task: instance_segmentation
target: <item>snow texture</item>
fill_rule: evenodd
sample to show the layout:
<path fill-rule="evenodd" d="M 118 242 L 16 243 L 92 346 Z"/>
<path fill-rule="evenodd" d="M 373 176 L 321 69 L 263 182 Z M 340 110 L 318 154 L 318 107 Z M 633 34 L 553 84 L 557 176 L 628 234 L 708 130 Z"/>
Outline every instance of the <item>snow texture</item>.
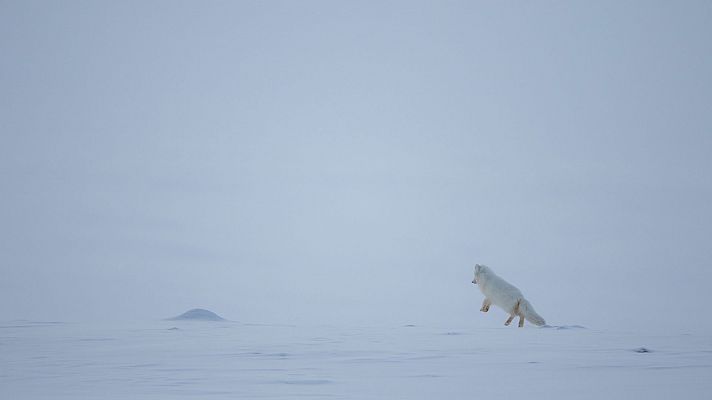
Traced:
<path fill-rule="evenodd" d="M 225 322 L 207 324 L 190 321 L 162 321 L 130 326 L 112 326 L 14 321 L 0 324 L 0 398 L 7 399 L 166 399 L 181 398 L 204 399 L 283 399 L 306 398 L 353 399 L 456 399 L 521 397 L 559 399 L 643 398 L 647 399 L 702 398 L 712 391 L 712 341 L 709 336 L 685 333 L 666 334 L 602 331 L 575 326 L 542 328 L 466 328 L 419 326 L 355 327 L 254 325 Z"/>

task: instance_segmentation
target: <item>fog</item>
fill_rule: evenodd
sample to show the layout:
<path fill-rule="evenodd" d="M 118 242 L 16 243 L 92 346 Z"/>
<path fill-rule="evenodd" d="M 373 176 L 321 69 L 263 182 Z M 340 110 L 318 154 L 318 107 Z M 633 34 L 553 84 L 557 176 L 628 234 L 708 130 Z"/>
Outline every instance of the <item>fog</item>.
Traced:
<path fill-rule="evenodd" d="M 590 327 L 712 329 L 704 312 L 711 277 L 712 197 L 712 7 L 709 2 L 274 2 L 57 2 L 3 1 L 0 8 L 0 319 L 85 321 L 161 319 L 199 306 L 241 322 L 313 324 L 431 324 L 453 326 L 500 326 L 505 313 L 480 314 L 481 293 L 471 284 L 474 263 L 483 263 L 520 288 L 549 323 L 581 324 Z"/>

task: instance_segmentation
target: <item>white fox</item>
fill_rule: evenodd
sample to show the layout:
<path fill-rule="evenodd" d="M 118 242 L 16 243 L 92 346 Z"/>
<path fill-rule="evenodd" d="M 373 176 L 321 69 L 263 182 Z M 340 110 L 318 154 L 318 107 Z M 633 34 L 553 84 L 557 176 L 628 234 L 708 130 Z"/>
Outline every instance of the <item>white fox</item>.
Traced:
<path fill-rule="evenodd" d="M 525 299 L 520 290 L 495 274 L 490 268 L 484 265 L 476 264 L 475 269 L 475 275 L 472 283 L 478 285 L 481 291 L 485 296 L 482 307 L 480 311 L 487 312 L 492 304 L 501 308 L 510 315 L 504 326 L 510 325 L 515 316 L 520 316 L 518 326 L 523 328 L 525 319 L 538 326 L 545 326 L 545 320 L 539 315 L 535 311 L 532 305 Z"/>

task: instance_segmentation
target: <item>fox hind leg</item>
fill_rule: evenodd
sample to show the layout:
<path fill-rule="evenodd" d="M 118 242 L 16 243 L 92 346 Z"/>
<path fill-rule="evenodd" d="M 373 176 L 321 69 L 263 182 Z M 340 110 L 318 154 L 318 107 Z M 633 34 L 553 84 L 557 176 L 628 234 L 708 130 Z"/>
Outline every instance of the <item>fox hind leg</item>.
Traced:
<path fill-rule="evenodd" d="M 491 302 L 489 299 L 485 298 L 483 302 L 482 306 L 483 307 L 479 310 L 483 312 L 488 312 L 490 308 L 491 304 Z"/>
<path fill-rule="evenodd" d="M 520 308 L 520 304 L 521 300 L 519 301 L 518 301 L 514 308 L 514 309 L 510 317 L 510 323 L 515 316 L 519 316 L 520 318 L 518 323 L 518 327 L 520 328 L 524 326 L 524 316 L 523 312 L 521 312 Z"/>
<path fill-rule="evenodd" d="M 507 326 L 509 326 L 511 323 L 515 316 L 513 313 L 506 321 L 504 325 Z"/>

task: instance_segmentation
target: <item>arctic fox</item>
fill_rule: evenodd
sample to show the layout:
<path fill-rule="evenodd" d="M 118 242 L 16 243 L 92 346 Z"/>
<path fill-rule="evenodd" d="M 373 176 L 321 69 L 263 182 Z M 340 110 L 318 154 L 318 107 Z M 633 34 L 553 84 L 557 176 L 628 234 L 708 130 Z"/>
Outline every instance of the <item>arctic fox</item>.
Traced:
<path fill-rule="evenodd" d="M 532 305 L 525 299 L 520 290 L 495 274 L 490 268 L 484 265 L 476 264 L 475 269 L 475 275 L 472 283 L 479 285 L 480 290 L 485 296 L 482 307 L 480 311 L 487 312 L 492 304 L 501 308 L 510 315 L 504 326 L 508 326 L 516 316 L 520 316 L 518 326 L 523 328 L 525 319 L 538 326 L 545 326 L 545 320 L 539 315 L 535 311 Z"/>

